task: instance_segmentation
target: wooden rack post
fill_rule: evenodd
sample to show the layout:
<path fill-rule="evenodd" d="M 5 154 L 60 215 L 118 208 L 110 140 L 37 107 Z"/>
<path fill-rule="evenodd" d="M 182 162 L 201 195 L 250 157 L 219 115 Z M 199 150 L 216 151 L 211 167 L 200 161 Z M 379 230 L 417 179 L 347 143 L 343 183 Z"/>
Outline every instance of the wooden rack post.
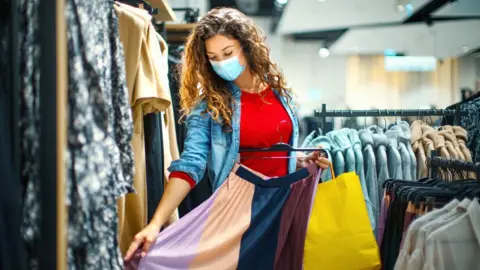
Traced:
<path fill-rule="evenodd" d="M 65 158 L 67 126 L 67 114 L 66 110 L 67 104 L 68 68 L 67 41 L 65 9 L 65 0 L 40 0 L 39 15 L 40 46 L 41 50 L 40 67 L 40 112 L 41 118 L 40 147 L 40 202 L 41 208 L 40 241 L 40 248 L 39 269 L 49 269 L 66 270 L 66 262 L 67 210 L 65 202 Z"/>

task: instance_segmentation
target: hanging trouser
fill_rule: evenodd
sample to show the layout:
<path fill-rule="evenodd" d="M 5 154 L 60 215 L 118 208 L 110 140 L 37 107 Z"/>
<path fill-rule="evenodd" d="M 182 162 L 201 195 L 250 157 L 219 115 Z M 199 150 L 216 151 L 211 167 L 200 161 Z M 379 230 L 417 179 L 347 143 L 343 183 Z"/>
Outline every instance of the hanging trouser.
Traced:
<path fill-rule="evenodd" d="M 125 263 L 126 269 L 158 270 L 163 269 L 191 269 L 220 270 L 235 269 L 264 270 L 269 269 L 284 270 L 302 269 L 305 238 L 313 199 L 320 175 L 317 166 L 313 165 L 283 177 L 269 179 L 240 165 L 236 165 L 227 179 L 211 197 L 188 214 L 160 233 L 155 243 L 145 257 L 139 260 L 139 253 L 130 261 Z"/>

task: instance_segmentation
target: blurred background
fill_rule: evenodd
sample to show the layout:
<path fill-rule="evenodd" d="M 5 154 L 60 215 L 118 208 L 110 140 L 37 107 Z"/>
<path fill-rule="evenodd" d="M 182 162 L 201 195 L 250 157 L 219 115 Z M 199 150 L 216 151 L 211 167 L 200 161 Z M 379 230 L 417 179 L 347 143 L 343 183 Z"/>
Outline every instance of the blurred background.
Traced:
<path fill-rule="evenodd" d="M 480 88 L 480 0 L 314 0 L 171 0 L 172 6 L 198 8 L 200 16 L 215 6 L 232 6 L 251 16 L 265 32 L 272 55 L 284 72 L 289 83 L 296 92 L 302 118 L 308 117 L 324 103 L 331 109 L 415 109 L 444 108 L 476 93 Z M 338 120 L 336 126 L 343 124 Z"/>

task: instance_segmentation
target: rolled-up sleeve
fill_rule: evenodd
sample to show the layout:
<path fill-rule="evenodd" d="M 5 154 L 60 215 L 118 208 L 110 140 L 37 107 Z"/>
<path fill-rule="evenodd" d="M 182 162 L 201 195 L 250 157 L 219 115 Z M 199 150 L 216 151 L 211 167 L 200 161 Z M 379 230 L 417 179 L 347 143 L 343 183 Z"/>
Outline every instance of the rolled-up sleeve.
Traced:
<path fill-rule="evenodd" d="M 211 116 L 207 113 L 203 113 L 206 108 L 206 102 L 202 102 L 197 105 L 187 117 L 186 122 L 187 135 L 184 144 L 184 149 L 180 156 L 180 159 L 173 161 L 168 169 L 169 172 L 181 172 L 188 175 L 197 183 L 202 179 L 206 169 L 207 159 L 210 153 L 211 147 L 211 124 L 210 126 Z"/>

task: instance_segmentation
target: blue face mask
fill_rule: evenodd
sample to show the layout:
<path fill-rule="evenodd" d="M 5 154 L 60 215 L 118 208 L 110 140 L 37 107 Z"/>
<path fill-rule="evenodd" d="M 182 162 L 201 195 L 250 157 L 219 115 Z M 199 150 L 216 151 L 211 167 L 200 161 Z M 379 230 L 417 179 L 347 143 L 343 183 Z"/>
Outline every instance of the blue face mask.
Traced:
<path fill-rule="evenodd" d="M 239 77 L 243 72 L 245 69 L 246 65 L 243 66 L 241 65 L 237 56 L 233 57 L 219 62 L 210 60 L 210 62 L 214 71 L 222 78 L 227 81 L 233 81 Z"/>

